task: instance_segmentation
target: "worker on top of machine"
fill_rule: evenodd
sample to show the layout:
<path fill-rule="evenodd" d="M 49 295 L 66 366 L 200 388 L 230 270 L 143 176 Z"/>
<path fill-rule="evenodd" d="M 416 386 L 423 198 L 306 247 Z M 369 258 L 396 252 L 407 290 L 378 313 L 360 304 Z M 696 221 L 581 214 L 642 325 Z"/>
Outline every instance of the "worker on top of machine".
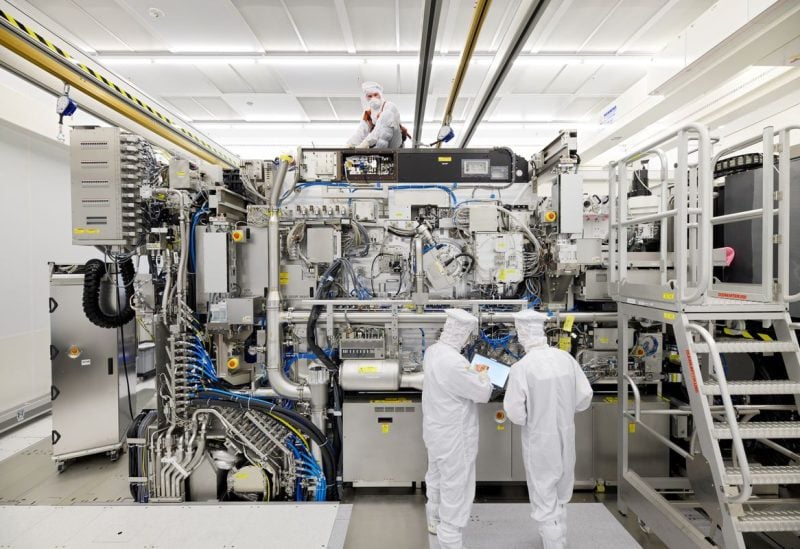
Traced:
<path fill-rule="evenodd" d="M 437 535 L 441 549 L 462 549 L 462 530 L 466 526 L 475 494 L 476 466 L 479 433 L 477 403 L 489 402 L 492 390 L 486 365 L 479 365 L 473 368 L 461 352 L 478 326 L 478 319 L 461 309 L 450 309 L 438 342 L 427 348 L 423 361 L 424 377 L 422 398 L 423 418 L 423 437 L 428 453 L 428 470 L 426 476 L 428 502 L 426 508 L 429 532 Z"/>
<path fill-rule="evenodd" d="M 548 346 L 544 330 L 545 315 L 528 309 L 514 315 L 518 340 L 525 349 L 525 356 L 511 367 L 504 399 L 504 407 L 509 421 L 524 426 L 522 434 L 522 447 L 533 520 L 538 523 L 544 549 L 561 549 L 566 547 L 566 503 L 571 499 L 574 481 L 574 471 L 576 458 L 574 415 L 588 408 L 593 394 L 591 386 L 579 365 L 569 353 Z"/>
<path fill-rule="evenodd" d="M 363 82 L 362 87 L 362 96 L 366 104 L 366 109 L 356 131 L 347 142 L 348 146 L 359 148 L 401 148 L 408 135 L 406 128 L 400 124 L 400 114 L 396 104 L 384 99 L 382 86 L 375 82 Z"/>

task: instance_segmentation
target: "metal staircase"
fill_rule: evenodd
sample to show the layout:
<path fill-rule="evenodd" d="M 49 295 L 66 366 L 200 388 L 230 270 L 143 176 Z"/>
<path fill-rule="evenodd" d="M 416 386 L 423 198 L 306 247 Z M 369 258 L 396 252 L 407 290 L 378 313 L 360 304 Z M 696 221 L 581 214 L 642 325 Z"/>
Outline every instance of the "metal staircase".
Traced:
<path fill-rule="evenodd" d="M 609 290 L 619 304 L 619 395 L 632 391 L 634 402 L 632 410 L 626 398 L 620 398 L 619 479 L 618 507 L 623 514 L 630 509 L 670 547 L 707 547 L 746 548 L 745 533 L 800 532 L 800 500 L 785 497 L 787 487 L 800 484 L 800 456 L 786 446 L 786 439 L 800 439 L 800 422 L 796 420 L 800 404 L 800 349 L 788 309 L 789 302 L 800 300 L 800 295 L 788 295 L 790 215 L 789 135 L 797 126 L 780 129 L 766 128 L 762 135 L 711 155 L 711 141 L 705 127 L 692 123 L 674 135 L 652 144 L 609 166 L 610 186 Z M 689 449 L 648 429 L 642 418 L 653 411 L 641 410 L 639 391 L 633 372 L 627 371 L 630 336 L 625 328 L 631 321 L 657 323 L 672 331 L 681 361 L 682 377 L 689 403 L 660 413 L 690 417 L 694 428 Z M 762 208 L 714 217 L 712 213 L 713 166 L 721 156 L 759 143 L 763 143 Z M 712 256 L 712 226 L 757 219 L 762 223 L 760 261 L 762 282 L 755 284 L 725 284 L 713 279 Z M 666 155 L 656 147 L 677 136 L 678 155 L 672 207 L 665 192 L 661 192 L 660 212 L 632 218 L 627 211 L 628 164 L 647 155 L 659 156 L 662 166 L 662 188 L 667 188 Z M 628 458 L 630 426 L 640 426 L 661 443 L 686 460 L 686 477 L 644 478 L 631 469 Z M 632 264 L 627 251 L 627 231 L 638 224 L 660 222 L 662 239 L 659 284 L 631 284 L 626 277 Z M 769 380 L 727 381 L 722 356 L 739 353 L 757 356 L 780 355 L 786 371 Z M 722 329 L 730 320 L 772 329 L 762 340 L 729 337 Z M 787 463 L 780 465 L 762 465 L 753 459 L 752 448 L 769 449 Z M 752 405 L 747 397 L 764 395 L 795 396 L 788 404 Z M 701 532 L 683 511 L 688 508 L 703 509 L 711 527 Z M 775 193 L 773 160 L 776 133 L 779 139 L 778 188 Z M 697 164 L 689 164 L 689 141 L 697 144 Z M 668 220 L 672 223 L 673 252 L 667 252 Z M 780 411 L 779 420 L 760 420 L 761 413 Z M 684 494 L 677 500 L 664 498 L 664 491 Z M 778 270 L 774 272 L 773 254 L 777 248 Z M 792 534 L 792 546 L 800 546 L 800 538 Z M 778 216 L 777 235 L 774 220 Z"/>

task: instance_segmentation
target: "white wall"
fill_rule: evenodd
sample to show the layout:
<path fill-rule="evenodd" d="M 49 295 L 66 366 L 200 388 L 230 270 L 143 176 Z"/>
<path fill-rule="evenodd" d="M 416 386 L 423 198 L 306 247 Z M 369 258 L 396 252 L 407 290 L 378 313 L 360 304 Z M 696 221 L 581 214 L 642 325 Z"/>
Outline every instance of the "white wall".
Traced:
<path fill-rule="evenodd" d="M 50 392 L 50 363 L 48 350 L 50 337 L 48 308 L 49 286 L 48 261 L 63 262 L 81 262 L 96 255 L 94 248 L 71 246 L 70 184 L 68 146 L 0 119 L 0 204 L 2 208 L 0 215 L 0 248 L 3 265 L 0 269 L 0 406 L 0 412 L 19 407 Z"/>

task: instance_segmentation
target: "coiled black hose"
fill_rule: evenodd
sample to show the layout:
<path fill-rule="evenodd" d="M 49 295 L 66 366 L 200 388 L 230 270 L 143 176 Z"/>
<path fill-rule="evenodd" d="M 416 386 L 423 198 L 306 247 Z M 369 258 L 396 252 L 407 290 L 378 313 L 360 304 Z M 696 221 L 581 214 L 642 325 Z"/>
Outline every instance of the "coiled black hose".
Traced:
<path fill-rule="evenodd" d="M 100 305 L 100 295 L 102 278 L 107 274 L 106 262 L 98 259 L 91 259 L 85 265 L 84 284 L 82 302 L 84 312 L 87 318 L 94 324 L 100 327 L 109 329 L 122 327 L 135 318 L 135 312 L 130 305 L 130 299 L 133 293 L 132 287 L 135 275 L 135 271 L 132 260 L 128 258 L 118 263 L 122 276 L 125 292 L 125 298 L 122 307 L 113 315 L 105 314 Z M 115 283 L 115 292 L 118 290 Z"/>

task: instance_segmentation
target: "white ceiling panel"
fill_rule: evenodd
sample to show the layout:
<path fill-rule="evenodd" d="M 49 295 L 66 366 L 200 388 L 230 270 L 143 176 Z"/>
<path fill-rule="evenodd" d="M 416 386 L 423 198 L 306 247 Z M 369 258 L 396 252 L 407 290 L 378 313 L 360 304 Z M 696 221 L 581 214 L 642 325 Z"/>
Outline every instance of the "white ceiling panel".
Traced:
<path fill-rule="evenodd" d="M 558 22 L 557 26 L 540 49 L 543 51 L 576 51 L 586 39 L 593 33 L 597 26 L 616 4 L 616 0 L 576 0 L 571 3 L 566 13 Z"/>
<path fill-rule="evenodd" d="M 438 122 L 442 121 L 444 114 L 444 110 L 447 103 L 447 97 L 440 97 L 433 101 L 429 101 L 435 104 L 435 109 L 433 113 L 433 119 Z M 460 120 L 464 111 L 464 107 L 471 98 L 459 97 L 456 101 L 453 110 L 453 120 Z"/>
<path fill-rule="evenodd" d="M 282 93 L 286 91 L 281 83 L 279 76 L 274 72 L 273 68 L 263 65 L 237 65 L 234 69 L 245 81 L 251 87 L 252 91 L 259 93 Z"/>
<path fill-rule="evenodd" d="M 263 49 L 260 43 L 244 20 L 241 14 L 231 2 L 215 0 L 193 0 L 189 2 L 182 0 L 119 0 L 123 6 L 129 6 L 131 13 L 152 32 L 168 44 L 170 50 L 179 51 L 209 52 L 220 51 L 259 51 Z M 153 8 L 161 10 L 164 15 L 158 18 L 153 17 L 147 12 Z"/>
<path fill-rule="evenodd" d="M 76 4 L 68 0 L 31 0 L 31 4 L 49 17 L 58 22 L 71 33 L 96 50 L 129 51 L 135 46 L 126 43 L 103 25 L 94 20 Z"/>
<path fill-rule="evenodd" d="M 646 75 L 646 68 L 642 67 L 622 66 L 611 66 L 607 65 L 599 68 L 599 70 L 579 89 L 580 93 L 591 94 L 596 94 L 619 95 L 640 79 Z"/>
<path fill-rule="evenodd" d="M 336 117 L 327 98 L 307 97 L 297 97 L 298 100 L 309 118 L 313 120 L 336 120 Z"/>
<path fill-rule="evenodd" d="M 533 121 L 550 120 L 555 118 L 554 114 L 563 108 L 571 100 L 568 96 L 517 95 L 503 97 L 488 119 L 492 121 Z"/>
<path fill-rule="evenodd" d="M 307 121 L 308 117 L 297 99 L 292 96 L 281 94 L 226 94 L 222 97 L 231 107 L 241 114 L 242 118 L 249 121 Z"/>
<path fill-rule="evenodd" d="M 671 40 L 683 32 L 685 28 L 698 18 L 705 11 L 715 4 L 717 0 L 681 0 L 660 17 L 656 23 L 652 25 L 626 48 L 629 51 L 636 51 L 655 52 L 659 51 Z"/>
<path fill-rule="evenodd" d="M 643 25 L 649 21 L 664 5 L 664 0 L 625 0 L 621 4 L 589 40 L 582 51 L 590 51 L 613 52 L 620 48 Z"/>
<path fill-rule="evenodd" d="M 548 85 L 556 76 L 563 67 L 559 65 L 526 66 L 523 64 L 517 64 L 510 72 L 506 80 L 501 87 L 499 92 L 502 96 L 511 93 L 543 93 Z"/>
<path fill-rule="evenodd" d="M 420 46 L 423 15 L 424 0 L 399 0 L 400 14 L 400 51 L 418 51 Z"/>
<path fill-rule="evenodd" d="M 238 67 L 233 67 L 229 65 L 218 65 L 204 65 L 196 66 L 214 85 L 220 91 L 224 93 L 244 93 L 256 91 L 247 81 L 243 79 L 237 71 Z"/>
<path fill-rule="evenodd" d="M 310 51 L 337 51 L 342 52 L 346 51 L 346 46 L 337 14 L 333 1 L 307 0 L 290 0 L 286 3 L 302 38 Z"/>
<path fill-rule="evenodd" d="M 429 93 L 437 95 L 447 95 L 450 91 L 457 67 L 454 65 L 438 65 L 434 64 L 431 74 L 431 79 Z M 472 63 L 468 68 L 461 90 L 461 95 L 475 95 L 487 74 L 488 66 Z"/>
<path fill-rule="evenodd" d="M 574 97 L 560 110 L 556 113 L 554 118 L 561 120 L 574 120 L 591 122 L 594 113 L 613 100 L 613 96 L 608 97 Z"/>
<path fill-rule="evenodd" d="M 363 114 L 363 108 L 360 100 L 356 97 L 348 98 L 350 97 L 342 97 L 340 98 L 330 98 L 334 108 L 340 119 L 359 119 Z"/>
<path fill-rule="evenodd" d="M 225 120 L 239 119 L 241 117 L 240 113 L 233 109 L 224 99 L 217 97 L 197 97 L 193 99 L 210 113 L 213 118 Z"/>
<path fill-rule="evenodd" d="M 354 65 L 340 66 L 325 65 L 327 66 L 280 66 L 274 68 L 288 88 L 292 93 L 300 95 L 306 94 L 313 95 L 322 92 L 330 94 L 352 94 L 358 97 L 361 92 L 361 74 L 359 66 Z"/>
<path fill-rule="evenodd" d="M 204 108 L 191 97 L 173 97 L 165 96 L 161 98 L 171 105 L 181 114 L 187 116 L 193 120 L 210 120 L 214 119 L 213 115 Z"/>
<path fill-rule="evenodd" d="M 166 44 L 161 41 L 141 24 L 130 16 L 117 2 L 108 0 L 73 0 L 75 5 L 82 9 L 88 18 L 95 20 L 125 44 L 136 51 L 147 50 L 162 50 L 166 48 Z"/>
<path fill-rule="evenodd" d="M 544 91 L 548 93 L 573 93 L 577 92 L 598 68 L 597 66 L 575 65 L 566 65 L 563 69 L 547 87 Z"/>
<path fill-rule="evenodd" d="M 395 11 L 395 2 L 391 0 L 385 0 L 378 2 L 371 0 L 346 0 L 345 4 L 348 15 L 349 24 L 353 34 L 356 51 L 396 51 L 396 25 L 397 17 Z M 334 19 L 329 23 L 338 25 L 338 19 Z M 418 4 L 418 2 L 409 2 L 410 5 Z M 419 48 L 419 41 L 414 47 Z"/>
<path fill-rule="evenodd" d="M 155 65 L 126 65 L 115 67 L 115 71 L 129 80 L 148 94 L 157 95 L 214 95 L 219 94 L 219 90 L 210 82 L 200 70 L 193 66 L 171 66 Z"/>
<path fill-rule="evenodd" d="M 280 0 L 230 0 L 238 9 L 249 26 L 267 51 L 302 51 L 303 47 L 292 27 L 288 15 L 281 4 Z"/>

